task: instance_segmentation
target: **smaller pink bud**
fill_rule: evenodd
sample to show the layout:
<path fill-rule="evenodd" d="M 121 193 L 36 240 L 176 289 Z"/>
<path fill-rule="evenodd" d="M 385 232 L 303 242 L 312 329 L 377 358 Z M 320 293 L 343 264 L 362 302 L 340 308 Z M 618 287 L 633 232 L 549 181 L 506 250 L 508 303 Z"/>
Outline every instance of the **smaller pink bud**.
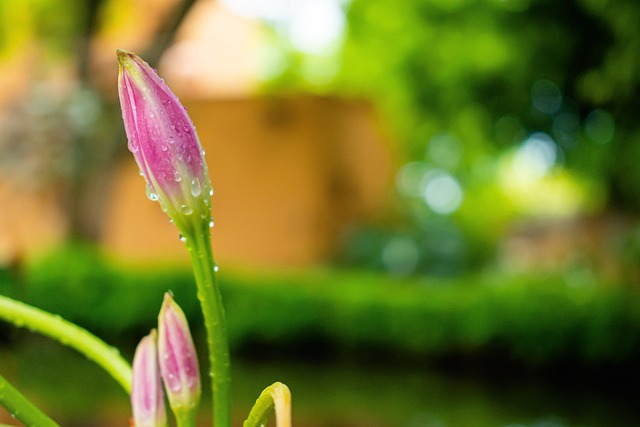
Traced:
<path fill-rule="evenodd" d="M 182 310 L 169 293 L 166 293 L 159 316 L 158 327 L 158 355 L 161 373 L 170 405 L 176 417 L 194 417 L 199 404 L 201 393 L 201 383 L 197 356 L 192 338 L 186 318 Z"/>
<path fill-rule="evenodd" d="M 142 339 L 138 345 L 134 356 L 133 365 L 131 399 L 133 418 L 135 427 L 165 427 L 167 424 L 163 390 L 161 381 L 156 348 L 156 331 L 152 330 L 150 334 Z"/>

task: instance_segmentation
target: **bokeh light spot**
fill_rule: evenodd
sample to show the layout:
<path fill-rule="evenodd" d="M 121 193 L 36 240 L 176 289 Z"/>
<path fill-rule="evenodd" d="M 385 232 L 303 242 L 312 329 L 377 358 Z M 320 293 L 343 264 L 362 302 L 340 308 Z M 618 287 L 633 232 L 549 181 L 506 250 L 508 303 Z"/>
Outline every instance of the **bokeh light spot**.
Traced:
<path fill-rule="evenodd" d="M 382 262 L 386 270 L 393 274 L 400 275 L 404 275 L 411 274 L 415 269 L 417 265 L 419 257 L 419 250 L 416 243 L 410 237 L 401 236 L 397 236 L 389 240 L 389 241 L 384 247 L 382 253 Z"/>
<path fill-rule="evenodd" d="M 614 121 L 611 115 L 605 111 L 600 109 L 595 109 L 585 118 L 585 132 L 588 137 L 594 141 L 601 144 L 607 144 L 612 140 L 615 132 L 615 126 Z"/>
<path fill-rule="evenodd" d="M 519 178 L 527 181 L 536 180 L 547 174 L 555 164 L 558 153 L 558 148 L 555 142 L 547 133 L 538 132 L 531 135 L 520 147 L 515 155 L 513 167 L 514 171 Z"/>
<path fill-rule="evenodd" d="M 445 133 L 441 133 L 434 136 L 430 141 L 427 148 L 429 156 L 435 165 L 449 170 L 456 168 L 459 164 L 462 154 L 462 147 L 459 141 L 454 137 Z"/>
<path fill-rule="evenodd" d="M 447 172 L 439 170 L 435 170 L 427 174 L 423 179 L 423 197 L 430 209 L 439 214 L 446 215 L 453 213 L 460 207 L 463 199 L 463 191 L 457 180 Z"/>
<path fill-rule="evenodd" d="M 562 94 L 556 84 L 549 80 L 543 79 L 535 82 L 532 86 L 531 93 L 533 106 L 542 113 L 549 114 L 554 114 L 559 110 L 562 104 Z"/>

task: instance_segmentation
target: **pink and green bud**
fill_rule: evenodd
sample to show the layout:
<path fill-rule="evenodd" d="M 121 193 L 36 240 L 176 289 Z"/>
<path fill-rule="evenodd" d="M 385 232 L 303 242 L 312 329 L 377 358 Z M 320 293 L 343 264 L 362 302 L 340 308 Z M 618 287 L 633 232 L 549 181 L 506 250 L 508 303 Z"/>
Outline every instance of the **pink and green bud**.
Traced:
<path fill-rule="evenodd" d="M 131 399 L 134 427 L 165 427 L 167 424 L 164 396 L 161 380 L 158 362 L 156 342 L 157 337 L 155 329 L 150 334 L 142 339 L 138 345 L 133 360 Z"/>
<path fill-rule="evenodd" d="M 201 391 L 200 375 L 197 356 L 187 321 L 183 311 L 167 292 L 159 315 L 158 328 L 158 354 L 161 373 L 170 405 L 177 418 L 189 418 L 194 416 L 200 401 Z"/>
<path fill-rule="evenodd" d="M 193 124 L 179 100 L 150 66 L 135 54 L 118 48 L 119 76 L 118 81 L 119 95 L 124 125 L 129 142 L 128 147 L 133 154 L 147 183 L 147 195 L 153 200 L 158 200 L 163 208 L 183 233 L 191 231 L 193 222 L 190 218 L 209 221 L 211 188 L 203 151 Z"/>

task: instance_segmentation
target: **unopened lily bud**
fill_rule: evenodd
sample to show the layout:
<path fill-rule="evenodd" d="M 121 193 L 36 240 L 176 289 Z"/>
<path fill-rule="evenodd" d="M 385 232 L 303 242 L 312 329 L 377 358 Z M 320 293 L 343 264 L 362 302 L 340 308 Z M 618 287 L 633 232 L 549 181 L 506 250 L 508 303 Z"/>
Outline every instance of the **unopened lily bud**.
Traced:
<path fill-rule="evenodd" d="M 131 399 L 134 427 L 165 427 L 167 424 L 164 396 L 161 380 L 158 362 L 156 341 L 157 337 L 155 329 L 152 332 L 141 340 L 137 347 L 134 357 L 132 369 L 132 380 Z"/>
<path fill-rule="evenodd" d="M 167 292 L 159 315 L 158 328 L 158 354 L 161 373 L 170 405 L 176 417 L 193 417 L 199 404 L 201 393 L 201 383 L 197 356 L 187 321 L 183 311 Z"/>
<path fill-rule="evenodd" d="M 163 209 L 176 224 L 183 234 L 190 234 L 193 230 L 195 217 L 200 224 L 204 221 L 209 224 L 211 212 L 210 205 L 211 188 L 203 151 L 193 124 L 179 100 L 150 66 L 135 54 L 118 48 L 119 76 L 118 81 L 119 95 L 124 125 L 129 142 L 128 147 L 133 154 L 147 183 L 147 194 L 150 199 L 159 201 Z"/>

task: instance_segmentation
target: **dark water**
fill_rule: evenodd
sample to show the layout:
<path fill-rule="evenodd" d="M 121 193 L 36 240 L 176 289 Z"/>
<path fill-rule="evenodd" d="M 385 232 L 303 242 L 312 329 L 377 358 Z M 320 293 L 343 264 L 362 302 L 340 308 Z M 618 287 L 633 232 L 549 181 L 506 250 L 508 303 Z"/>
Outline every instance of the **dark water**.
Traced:
<path fill-rule="evenodd" d="M 237 361 L 234 365 L 234 409 L 235 425 L 240 425 L 252 403 L 264 387 L 277 380 L 284 382 L 292 389 L 294 427 L 580 427 L 627 427 L 640 426 L 640 417 L 634 397 L 619 390 L 590 387 L 588 382 L 558 384 L 551 378 L 494 378 L 490 375 L 475 375 L 396 365 L 329 364 L 261 362 L 253 361 Z M 129 415 L 128 398 L 114 381 L 88 361 L 73 352 L 37 339 L 10 349 L 0 349 L 0 372 L 42 407 L 63 426 L 127 426 Z M 0 412 L 0 423 L 19 425 L 4 412 Z M 208 407 L 204 407 L 201 425 L 210 425 Z"/>

